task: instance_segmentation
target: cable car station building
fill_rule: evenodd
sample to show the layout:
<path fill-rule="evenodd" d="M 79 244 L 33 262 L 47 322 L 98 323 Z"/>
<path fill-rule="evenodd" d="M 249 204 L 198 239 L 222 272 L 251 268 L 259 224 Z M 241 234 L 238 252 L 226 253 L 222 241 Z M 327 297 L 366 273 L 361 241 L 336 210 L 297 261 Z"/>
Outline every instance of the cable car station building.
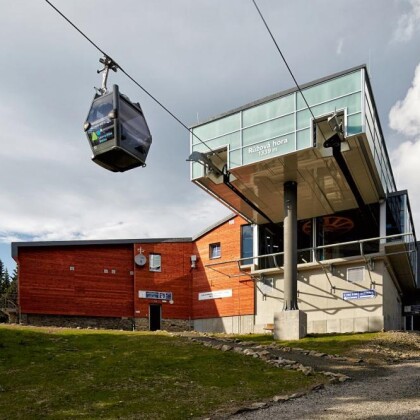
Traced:
<path fill-rule="evenodd" d="M 362 66 L 287 91 L 276 94 L 194 126 L 191 137 L 191 178 L 193 182 L 230 208 L 235 214 L 193 238 L 120 241 L 79 241 L 12 244 L 12 253 L 19 265 L 19 292 L 21 320 L 28 323 L 90 322 L 115 321 L 125 328 L 130 325 L 138 329 L 172 329 L 193 328 L 200 331 L 229 332 L 261 332 L 273 329 L 275 337 L 297 339 L 309 333 L 344 332 L 412 328 L 417 319 L 410 309 L 418 289 L 417 260 L 418 250 L 407 191 L 397 191 L 366 68 Z"/>

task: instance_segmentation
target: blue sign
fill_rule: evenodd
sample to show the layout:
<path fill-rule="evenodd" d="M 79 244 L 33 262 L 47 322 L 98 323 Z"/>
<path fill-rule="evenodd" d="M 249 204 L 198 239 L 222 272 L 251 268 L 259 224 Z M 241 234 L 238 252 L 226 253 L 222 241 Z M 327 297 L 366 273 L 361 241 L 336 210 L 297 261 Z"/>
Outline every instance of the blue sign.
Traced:
<path fill-rule="evenodd" d="M 360 291 L 350 292 L 343 292 L 343 300 L 353 300 L 362 299 L 375 298 L 376 296 L 376 292 L 377 291 L 369 289 L 371 290 Z"/>
<path fill-rule="evenodd" d="M 139 291 L 139 298 L 154 299 L 172 301 L 172 292 L 167 292 L 149 291 Z"/>

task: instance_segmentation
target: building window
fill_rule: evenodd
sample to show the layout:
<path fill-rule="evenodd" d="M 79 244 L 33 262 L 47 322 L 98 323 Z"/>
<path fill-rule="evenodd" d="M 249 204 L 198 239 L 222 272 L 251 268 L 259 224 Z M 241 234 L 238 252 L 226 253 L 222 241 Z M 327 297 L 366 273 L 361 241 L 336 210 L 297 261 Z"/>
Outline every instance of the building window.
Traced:
<path fill-rule="evenodd" d="M 253 225 L 242 225 L 241 228 L 241 259 L 251 257 L 253 257 Z M 253 262 L 252 258 L 241 261 L 241 265 L 251 265 Z"/>
<path fill-rule="evenodd" d="M 149 259 L 149 271 L 156 272 L 161 272 L 161 255 L 159 254 L 150 254 Z"/>
<path fill-rule="evenodd" d="M 213 243 L 209 245 L 209 258 L 212 259 L 220 258 L 221 256 L 221 247 L 220 242 L 216 243 Z"/>

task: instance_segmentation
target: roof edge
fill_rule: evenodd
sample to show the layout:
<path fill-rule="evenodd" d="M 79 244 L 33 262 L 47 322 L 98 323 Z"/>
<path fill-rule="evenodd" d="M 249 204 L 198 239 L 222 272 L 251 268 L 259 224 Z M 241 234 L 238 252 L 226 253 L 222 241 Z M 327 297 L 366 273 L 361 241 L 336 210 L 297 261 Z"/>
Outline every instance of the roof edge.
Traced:
<path fill-rule="evenodd" d="M 189 126 L 190 129 L 196 128 L 200 126 L 211 122 L 216 120 L 239 112 L 244 110 L 273 100 L 286 95 L 294 93 L 299 91 L 298 87 L 294 87 L 275 93 L 248 103 L 239 107 L 215 116 L 208 118 L 202 122 Z M 362 64 L 345 70 L 317 79 L 313 81 L 298 85 L 301 90 L 302 90 L 316 85 L 341 76 L 363 69 L 367 72 L 367 68 L 366 64 Z"/>

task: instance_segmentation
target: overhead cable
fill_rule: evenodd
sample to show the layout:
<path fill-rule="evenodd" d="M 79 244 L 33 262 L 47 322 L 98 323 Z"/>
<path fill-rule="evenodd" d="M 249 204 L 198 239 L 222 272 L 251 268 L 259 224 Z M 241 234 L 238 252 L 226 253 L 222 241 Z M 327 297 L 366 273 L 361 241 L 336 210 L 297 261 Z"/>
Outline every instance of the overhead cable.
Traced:
<path fill-rule="evenodd" d="M 304 95 L 302 90 L 295 77 L 288 63 L 277 42 L 264 17 L 255 0 L 252 0 L 253 3 L 271 38 L 276 47 L 276 48 L 282 59 L 294 82 L 304 101 L 314 121 L 315 121 L 315 117 L 311 108 Z M 326 140 L 325 136 L 320 126 L 318 126 L 319 129 L 325 141 Z"/>
<path fill-rule="evenodd" d="M 146 94 L 165 111 L 182 126 L 193 136 L 198 140 L 212 152 L 216 152 L 202 140 L 183 122 L 171 111 L 160 101 L 138 82 L 114 60 L 102 49 L 90 38 L 79 28 L 66 16 L 55 6 L 48 0 L 44 1 L 50 6 L 64 19 L 78 32 L 93 46 L 106 57 L 112 60 L 121 72 Z"/>

